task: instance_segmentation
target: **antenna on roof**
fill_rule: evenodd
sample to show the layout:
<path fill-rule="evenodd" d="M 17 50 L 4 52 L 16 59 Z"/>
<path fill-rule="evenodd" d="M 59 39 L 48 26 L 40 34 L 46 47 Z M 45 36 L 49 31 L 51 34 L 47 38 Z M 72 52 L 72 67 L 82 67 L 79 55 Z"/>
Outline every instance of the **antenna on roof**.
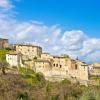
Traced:
<path fill-rule="evenodd" d="M 77 60 L 79 60 L 78 55 L 76 59 Z"/>

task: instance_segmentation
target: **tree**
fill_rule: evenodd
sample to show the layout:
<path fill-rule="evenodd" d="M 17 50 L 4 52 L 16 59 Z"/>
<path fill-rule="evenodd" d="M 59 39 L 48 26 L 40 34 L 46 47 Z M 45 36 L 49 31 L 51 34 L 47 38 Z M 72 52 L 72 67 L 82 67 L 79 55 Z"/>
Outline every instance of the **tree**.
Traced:
<path fill-rule="evenodd" d="M 5 70 L 7 69 L 9 64 L 6 62 L 6 53 L 9 51 L 5 49 L 0 49 L 0 69 L 4 75 L 6 74 Z"/>
<path fill-rule="evenodd" d="M 9 51 L 5 49 L 4 49 L 0 49 L 0 61 L 6 61 L 6 53 Z"/>
<path fill-rule="evenodd" d="M 9 64 L 5 61 L 0 61 L 0 69 L 2 72 L 4 76 L 6 74 L 5 70 L 7 69 Z"/>
<path fill-rule="evenodd" d="M 61 54 L 61 56 L 66 58 L 70 58 L 70 56 L 66 54 Z"/>
<path fill-rule="evenodd" d="M 41 82 L 41 81 L 45 81 L 44 75 L 43 74 L 39 72 L 40 73 L 36 73 L 36 76 L 37 80 Z"/>

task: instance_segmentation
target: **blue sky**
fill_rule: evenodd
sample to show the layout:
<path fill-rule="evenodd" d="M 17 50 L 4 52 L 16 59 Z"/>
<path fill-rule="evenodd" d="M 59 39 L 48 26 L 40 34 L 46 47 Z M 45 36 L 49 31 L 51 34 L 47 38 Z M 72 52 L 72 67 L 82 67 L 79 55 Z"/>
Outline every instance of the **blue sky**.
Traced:
<path fill-rule="evenodd" d="M 100 5 L 100 1 L 98 0 L 23 0 L 20 2 L 15 2 L 14 4 L 16 5 L 15 9 L 19 14 L 17 15 L 17 19 L 22 20 L 33 20 L 41 21 L 48 25 L 59 24 L 64 28 L 69 30 L 74 29 L 80 29 L 84 31 L 91 36 L 100 37 Z"/>
<path fill-rule="evenodd" d="M 0 37 L 7 38 L 9 39 L 10 43 L 31 43 L 35 45 L 39 45 L 43 47 L 43 51 L 45 52 L 49 52 L 52 54 L 58 55 L 63 54 L 67 54 L 71 56 L 73 58 L 77 58 L 77 56 L 82 60 L 87 62 L 88 63 L 100 62 L 100 11 L 100 1 L 98 0 L 0 0 Z"/>

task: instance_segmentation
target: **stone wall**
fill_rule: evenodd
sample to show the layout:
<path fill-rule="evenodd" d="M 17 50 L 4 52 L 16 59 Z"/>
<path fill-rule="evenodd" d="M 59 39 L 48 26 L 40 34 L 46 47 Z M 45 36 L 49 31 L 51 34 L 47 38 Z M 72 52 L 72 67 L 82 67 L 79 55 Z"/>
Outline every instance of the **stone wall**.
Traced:
<path fill-rule="evenodd" d="M 8 39 L 1 39 L 0 37 L 0 48 L 4 48 L 8 47 Z"/>

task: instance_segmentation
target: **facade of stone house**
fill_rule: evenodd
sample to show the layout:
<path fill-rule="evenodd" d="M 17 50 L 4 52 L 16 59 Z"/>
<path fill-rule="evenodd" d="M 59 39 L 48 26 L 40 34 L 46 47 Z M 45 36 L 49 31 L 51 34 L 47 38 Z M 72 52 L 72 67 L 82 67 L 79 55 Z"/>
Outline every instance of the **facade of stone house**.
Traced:
<path fill-rule="evenodd" d="M 39 72 L 43 73 L 45 77 L 50 77 L 52 74 L 52 65 L 50 61 L 41 59 L 36 59 L 38 60 L 34 60 L 35 71 L 38 72 Z"/>
<path fill-rule="evenodd" d="M 47 53 L 43 54 L 42 54 L 41 58 L 44 59 L 51 61 L 50 60 L 51 58 L 52 64 L 52 76 L 56 76 L 66 78 L 71 78 L 81 80 L 88 80 L 88 73 L 89 75 L 88 70 L 88 65 L 83 62 L 82 62 L 78 60 L 74 60 L 69 58 L 58 56 L 54 56 Z"/>
<path fill-rule="evenodd" d="M 44 53 L 41 55 L 41 59 L 44 59 L 50 61 L 52 65 L 52 76 L 53 76 L 64 77 L 62 78 L 66 77 L 66 74 L 68 70 L 67 61 L 68 59 L 64 57 L 51 55 L 48 53 Z"/>
<path fill-rule="evenodd" d="M 100 76 L 100 63 L 94 63 L 96 64 L 91 64 L 89 67 L 89 71 L 90 75 L 95 75 Z"/>
<path fill-rule="evenodd" d="M 0 48 L 4 48 L 8 47 L 8 39 L 6 39 L 0 38 Z"/>
<path fill-rule="evenodd" d="M 16 47 L 16 51 L 21 53 L 23 57 L 24 60 L 32 60 L 36 58 L 40 58 L 41 57 L 42 49 L 40 46 L 36 46 L 28 44 L 16 44 L 15 47 Z"/>
<path fill-rule="evenodd" d="M 53 56 L 49 53 L 42 53 L 41 55 L 41 59 L 49 60 L 53 59 Z"/>
<path fill-rule="evenodd" d="M 78 60 L 69 60 L 71 61 L 71 65 L 68 66 L 68 72 L 69 78 L 71 78 L 79 80 L 88 80 L 88 75 L 89 73 L 88 72 L 89 68 L 88 70 L 88 65 L 83 62 L 82 62 Z"/>
<path fill-rule="evenodd" d="M 68 71 L 67 58 L 58 56 L 53 56 L 53 64 L 52 71 L 52 75 L 60 77 L 60 76 L 64 78 L 66 78 L 67 72 Z"/>
<path fill-rule="evenodd" d="M 11 66 L 21 67 L 22 65 L 22 59 L 21 54 L 20 54 L 16 52 L 10 52 L 6 54 L 6 60 L 9 64 Z"/>

